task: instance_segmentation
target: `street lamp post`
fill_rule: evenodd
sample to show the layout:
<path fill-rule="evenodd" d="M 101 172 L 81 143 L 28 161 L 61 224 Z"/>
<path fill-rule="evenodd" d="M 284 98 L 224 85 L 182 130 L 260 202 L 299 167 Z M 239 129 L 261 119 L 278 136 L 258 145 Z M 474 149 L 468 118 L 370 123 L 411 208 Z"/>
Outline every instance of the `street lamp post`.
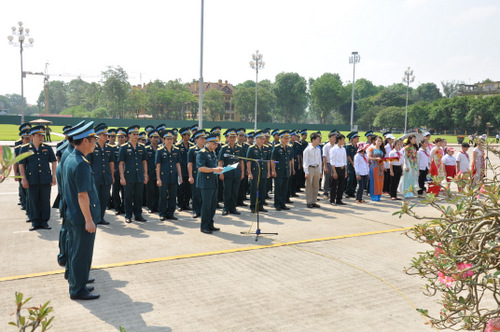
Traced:
<path fill-rule="evenodd" d="M 405 126 L 404 131 L 406 135 L 407 132 L 407 113 L 408 109 L 409 89 L 409 84 L 413 82 L 415 78 L 414 74 L 413 76 L 413 71 L 409 66 L 408 68 L 404 73 L 404 75 L 402 79 L 403 83 L 406 83 L 407 87 L 406 98 L 405 119 Z"/>
<path fill-rule="evenodd" d="M 261 55 L 257 49 L 256 51 L 252 56 L 252 61 L 250 61 L 250 66 L 251 68 L 256 70 L 256 76 L 255 97 L 255 105 L 254 126 L 254 130 L 257 131 L 257 112 L 258 92 L 257 94 L 258 88 L 258 73 L 259 69 L 263 69 L 265 65 L 265 64 L 262 60 L 263 56 L 262 53 Z"/>
<path fill-rule="evenodd" d="M 23 82 L 24 76 L 23 67 L 23 44 L 25 43 L 26 39 L 29 35 L 30 28 L 23 28 L 23 24 L 20 20 L 18 23 L 19 27 L 17 29 L 14 25 L 12 28 L 12 34 L 7 37 L 11 45 L 20 47 L 21 72 L 21 96 L 22 110 L 21 123 L 24 123 L 25 104 L 24 99 L 24 87 Z M 30 42 L 24 46 L 25 47 L 33 47 L 34 38 L 30 38 L 26 41 Z M 18 37 L 18 41 L 14 41 L 14 36 Z"/>
<path fill-rule="evenodd" d="M 360 62 L 360 57 L 357 52 L 353 51 L 351 56 L 349 58 L 349 63 L 353 64 L 353 74 L 352 89 L 351 108 L 351 116 L 350 123 L 351 131 L 355 130 L 354 129 L 353 123 L 354 105 L 355 82 L 355 65 Z"/>
<path fill-rule="evenodd" d="M 201 129 L 203 128 L 203 39 L 204 17 L 204 0 L 201 0 L 201 24 L 200 53 L 200 69 L 199 90 L 199 119 L 198 128 Z"/>

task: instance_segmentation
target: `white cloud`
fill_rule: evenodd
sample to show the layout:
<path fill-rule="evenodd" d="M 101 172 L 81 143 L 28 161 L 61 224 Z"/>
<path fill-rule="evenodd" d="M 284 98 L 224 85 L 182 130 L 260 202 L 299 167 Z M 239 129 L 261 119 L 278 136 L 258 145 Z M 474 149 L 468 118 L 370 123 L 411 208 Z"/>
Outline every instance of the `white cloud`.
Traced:
<path fill-rule="evenodd" d="M 488 17 L 493 16 L 497 11 L 497 7 L 492 5 L 493 6 L 473 7 L 468 9 L 462 12 L 456 16 L 456 21 L 459 22 L 464 22 L 484 19 Z"/>

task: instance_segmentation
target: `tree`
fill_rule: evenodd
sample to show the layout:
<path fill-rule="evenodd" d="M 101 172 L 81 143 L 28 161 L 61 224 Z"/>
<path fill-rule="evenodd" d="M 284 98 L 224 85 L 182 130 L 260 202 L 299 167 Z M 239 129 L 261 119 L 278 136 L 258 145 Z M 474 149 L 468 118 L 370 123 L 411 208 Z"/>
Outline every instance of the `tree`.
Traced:
<path fill-rule="evenodd" d="M 165 82 L 160 80 L 156 80 L 147 84 L 145 89 L 146 91 L 148 111 L 156 119 L 164 119 L 165 115 L 168 104 L 170 103 L 169 96 L 167 95 Z"/>
<path fill-rule="evenodd" d="M 237 90 L 241 88 L 255 88 L 255 81 L 251 80 L 246 80 L 245 82 L 237 84 L 234 88 Z"/>
<path fill-rule="evenodd" d="M 93 110 L 97 108 L 99 104 L 100 98 L 100 96 L 102 89 L 101 85 L 95 82 L 93 82 L 88 85 L 86 91 L 85 89 L 83 105 L 87 110 Z"/>
<path fill-rule="evenodd" d="M 4 96 L 1 96 L 1 101 L 3 101 L 5 109 L 7 110 L 9 114 L 21 114 L 22 110 L 23 104 L 26 105 L 26 101 L 24 98 L 24 104 L 21 95 L 17 94 L 8 94 Z"/>
<path fill-rule="evenodd" d="M 373 96 L 373 104 L 375 105 L 388 107 L 391 106 L 395 106 L 400 107 L 405 106 L 406 102 L 406 96 L 405 96 L 398 94 L 397 90 L 391 89 L 392 88 L 387 88 L 378 93 L 377 95 Z"/>
<path fill-rule="evenodd" d="M 439 99 L 443 97 L 442 96 L 438 88 L 435 83 L 424 83 L 417 87 L 416 92 L 417 96 L 417 100 L 426 101 L 431 102 Z"/>
<path fill-rule="evenodd" d="M 211 121 L 216 121 L 217 119 L 224 120 L 225 108 L 223 97 L 223 93 L 220 91 L 215 89 L 211 89 L 203 93 L 203 105 L 205 113 L 209 117 Z"/>
<path fill-rule="evenodd" d="M 340 106 L 348 100 L 348 92 L 344 89 L 339 74 L 326 73 L 315 80 L 310 80 L 310 88 L 311 102 L 312 106 L 311 111 L 317 118 L 321 124 L 327 123 L 327 117 L 332 115 L 334 111 L 338 111 Z"/>
<path fill-rule="evenodd" d="M 355 100 L 359 100 L 365 98 L 376 95 L 378 93 L 383 89 L 380 87 L 375 86 L 372 82 L 364 78 L 361 78 L 355 81 Z M 347 91 L 352 91 L 352 82 L 345 87 L 349 90 Z"/>
<path fill-rule="evenodd" d="M 59 114 L 60 112 L 68 107 L 67 88 L 67 83 L 60 81 L 50 81 L 48 90 L 49 110 L 49 114 Z M 37 103 L 40 112 L 43 112 L 45 108 L 45 92 L 42 90 L 39 96 Z"/>
<path fill-rule="evenodd" d="M 248 87 L 246 88 L 239 88 L 234 92 L 233 99 L 236 110 L 241 116 L 242 121 L 255 121 L 255 87 Z M 271 114 L 273 113 L 274 105 L 277 97 L 272 92 L 272 91 L 259 83 L 257 94 L 258 94 L 257 110 L 258 114 L 258 121 L 263 122 L 271 122 L 272 120 Z"/>
<path fill-rule="evenodd" d="M 428 125 L 429 109 L 429 103 L 422 101 L 411 105 L 408 108 L 408 124 L 409 128 L 414 128 L 425 127 Z"/>
<path fill-rule="evenodd" d="M 130 85 L 128 81 L 128 75 L 121 66 L 116 67 L 108 66 L 106 71 L 101 72 L 102 91 L 103 103 L 110 112 L 113 117 L 117 117 L 124 118 L 125 104 L 127 94 L 130 89 Z"/>
<path fill-rule="evenodd" d="M 127 99 L 127 110 L 129 114 L 136 118 L 144 111 L 145 111 L 147 103 L 147 97 L 145 91 L 141 89 L 133 89 L 128 92 Z"/>
<path fill-rule="evenodd" d="M 108 118 L 110 117 L 110 113 L 109 112 L 106 108 L 102 107 L 100 107 L 95 109 L 90 112 L 90 117 L 93 118 Z"/>
<path fill-rule="evenodd" d="M 371 106 L 357 121 L 357 123 L 361 128 L 372 129 L 374 121 L 380 111 L 381 112 L 384 108 L 380 106 Z"/>
<path fill-rule="evenodd" d="M 441 81 L 441 84 L 444 96 L 447 98 L 451 98 L 457 95 L 459 89 L 459 85 L 464 83 L 464 82 L 452 80 L 453 81 Z"/>
<path fill-rule="evenodd" d="M 403 128 L 405 121 L 405 108 L 392 106 L 384 109 L 379 112 L 374 119 L 373 126 L 380 129 L 387 128 L 385 129 L 399 128 Z"/>
<path fill-rule="evenodd" d="M 85 104 L 86 92 L 90 84 L 84 81 L 80 77 L 71 81 L 67 85 L 67 103 L 69 107 L 81 105 L 87 106 Z M 87 108 L 89 111 L 93 108 Z"/>
<path fill-rule="evenodd" d="M 308 104 L 307 83 L 305 79 L 296 73 L 285 73 L 283 72 L 276 75 L 275 82 L 273 86 L 273 91 L 277 99 L 276 104 L 276 111 L 277 115 L 281 120 L 289 122 L 292 121 L 298 122 L 301 117 L 305 114 L 305 110 Z"/>
<path fill-rule="evenodd" d="M 91 113 L 86 110 L 82 105 L 77 105 L 79 106 L 74 106 L 66 109 L 60 112 L 62 113 L 59 114 L 66 115 L 71 115 L 74 117 L 90 117 L 91 115 Z"/>

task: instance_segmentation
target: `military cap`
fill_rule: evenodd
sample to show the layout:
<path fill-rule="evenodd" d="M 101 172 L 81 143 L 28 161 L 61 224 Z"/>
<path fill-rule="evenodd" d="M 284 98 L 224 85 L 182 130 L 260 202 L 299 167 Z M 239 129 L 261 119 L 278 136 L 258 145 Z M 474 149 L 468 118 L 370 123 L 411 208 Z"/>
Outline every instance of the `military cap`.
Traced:
<path fill-rule="evenodd" d="M 290 136 L 299 136 L 298 132 L 294 130 L 292 132 L 291 130 Z"/>
<path fill-rule="evenodd" d="M 115 129 L 109 129 L 108 131 L 108 135 L 111 136 L 116 136 L 117 132 L 117 130 Z"/>
<path fill-rule="evenodd" d="M 151 125 L 147 125 L 145 128 L 145 132 L 148 133 L 149 133 L 155 129 L 155 127 Z"/>
<path fill-rule="evenodd" d="M 352 139 L 356 137 L 359 137 L 359 135 L 357 131 L 352 131 L 354 132 L 350 132 L 347 136 L 348 139 Z"/>
<path fill-rule="evenodd" d="M 279 133 L 280 138 L 289 138 L 290 136 L 290 132 L 288 130 L 284 130 L 280 132 Z"/>
<path fill-rule="evenodd" d="M 45 126 L 41 125 L 36 126 L 32 127 L 30 131 L 30 135 L 37 134 L 45 134 Z"/>
<path fill-rule="evenodd" d="M 127 134 L 135 133 L 139 133 L 140 126 L 138 125 L 134 125 L 127 128 Z"/>
<path fill-rule="evenodd" d="M 236 130 L 237 134 L 240 135 L 246 135 L 246 129 L 244 128 L 240 128 Z"/>
<path fill-rule="evenodd" d="M 154 129 L 152 130 L 148 133 L 148 136 L 149 138 L 154 137 L 159 137 L 160 135 L 159 136 L 159 131 L 158 131 Z"/>
<path fill-rule="evenodd" d="M 19 126 L 19 131 L 21 131 L 25 129 L 31 129 L 32 127 L 30 123 L 25 123 Z"/>
<path fill-rule="evenodd" d="M 174 136 L 173 130 L 163 130 L 160 134 L 162 138 L 172 138 L 173 140 Z"/>
<path fill-rule="evenodd" d="M 73 138 L 73 133 L 77 131 L 76 130 L 84 126 L 85 125 L 85 121 L 82 121 L 77 124 L 71 127 L 67 132 L 67 136 L 71 138 Z"/>
<path fill-rule="evenodd" d="M 198 125 L 194 124 L 196 125 L 191 126 L 190 128 L 191 132 L 194 132 L 198 130 Z"/>
<path fill-rule="evenodd" d="M 188 127 L 184 127 L 180 129 L 179 132 L 182 135 L 188 134 L 189 136 L 191 133 L 190 128 Z"/>
<path fill-rule="evenodd" d="M 393 133 L 390 131 L 386 132 L 381 135 L 384 137 L 388 136 L 386 135 Z"/>
<path fill-rule="evenodd" d="M 67 132 L 73 127 L 69 125 L 67 125 L 62 128 L 63 134 L 67 134 Z"/>
<path fill-rule="evenodd" d="M 117 129 L 116 130 L 116 134 L 118 135 L 122 135 L 126 136 L 127 134 L 127 132 L 125 128 L 121 128 L 121 127 Z"/>
<path fill-rule="evenodd" d="M 254 132 L 248 132 L 247 135 L 249 138 L 254 137 Z"/>
<path fill-rule="evenodd" d="M 97 125 L 96 125 L 94 129 L 96 135 L 103 134 L 107 134 L 107 125 L 105 123 L 101 123 Z"/>
<path fill-rule="evenodd" d="M 24 137 L 29 137 L 30 133 L 30 129 L 28 128 L 27 128 L 23 130 L 19 133 L 19 136 Z"/>
<path fill-rule="evenodd" d="M 212 142 L 219 143 L 219 135 L 215 133 L 212 133 L 207 136 L 206 137 L 207 142 Z"/>
<path fill-rule="evenodd" d="M 178 129 L 177 128 L 173 128 L 172 130 L 172 134 L 175 136 L 179 135 L 178 134 Z"/>
<path fill-rule="evenodd" d="M 271 133 L 271 129 L 269 128 L 267 128 L 263 130 L 263 134 L 266 136 L 271 136 L 270 131 Z"/>
<path fill-rule="evenodd" d="M 235 136 L 237 135 L 236 130 L 237 129 L 231 128 L 227 129 L 224 133 L 224 136 L 228 137 L 229 136 Z"/>
<path fill-rule="evenodd" d="M 215 133 L 220 134 L 221 130 L 221 127 L 220 126 L 216 126 L 214 127 L 210 130 L 211 135 L 213 133 Z"/>
<path fill-rule="evenodd" d="M 206 134 L 205 130 L 201 129 L 202 130 L 198 130 L 193 133 L 193 137 L 194 139 L 201 138 L 205 138 Z"/>
<path fill-rule="evenodd" d="M 367 137 L 374 136 L 373 131 L 368 131 L 365 133 L 365 137 Z"/>
<path fill-rule="evenodd" d="M 157 126 L 156 129 L 156 130 L 160 131 L 165 129 L 166 127 L 166 125 L 165 124 L 161 124 Z"/>
<path fill-rule="evenodd" d="M 307 135 L 307 131 L 308 133 L 307 129 L 302 129 L 300 132 L 301 135 L 305 135 L 303 134 Z"/>
<path fill-rule="evenodd" d="M 69 144 L 69 141 L 67 140 L 65 140 L 62 144 L 57 147 L 56 152 L 59 152 L 65 150 Z"/>
<path fill-rule="evenodd" d="M 258 131 L 254 133 L 253 134 L 255 138 L 262 137 L 266 136 L 265 135 L 264 131 L 260 130 L 261 131 Z"/>
<path fill-rule="evenodd" d="M 147 137 L 147 133 L 143 131 L 144 132 L 140 132 L 139 135 L 139 139 L 146 139 Z"/>
<path fill-rule="evenodd" d="M 281 134 L 280 133 L 279 129 L 274 129 L 272 132 L 272 136 L 277 135 Z"/>
<path fill-rule="evenodd" d="M 77 140 L 92 136 L 95 136 L 95 132 L 93 128 L 94 121 L 91 121 L 78 128 L 71 131 L 71 135 L 73 139 L 73 140 Z"/>

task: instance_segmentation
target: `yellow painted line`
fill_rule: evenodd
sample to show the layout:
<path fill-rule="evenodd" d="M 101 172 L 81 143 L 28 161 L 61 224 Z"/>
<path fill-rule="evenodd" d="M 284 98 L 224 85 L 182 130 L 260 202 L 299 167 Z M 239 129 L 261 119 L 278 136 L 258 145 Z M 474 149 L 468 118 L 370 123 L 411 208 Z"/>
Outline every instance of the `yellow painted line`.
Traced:
<path fill-rule="evenodd" d="M 290 246 L 310 243 L 343 239 L 380 234 L 398 232 L 411 229 L 411 227 L 402 228 L 353 234 L 351 234 L 320 238 L 296 241 L 266 245 L 229 249 L 217 251 L 199 253 L 179 255 L 164 257 L 140 260 L 125 262 L 100 265 L 91 267 L 93 270 L 106 269 L 118 267 L 129 266 L 149 263 L 169 261 L 182 259 L 202 257 L 226 254 L 249 251 L 263 249 Z M 52 271 L 0 278 L 0 282 L 17 280 L 52 275 L 60 274 L 64 273 L 64 270 L 58 270 L 56 271 Z"/>

